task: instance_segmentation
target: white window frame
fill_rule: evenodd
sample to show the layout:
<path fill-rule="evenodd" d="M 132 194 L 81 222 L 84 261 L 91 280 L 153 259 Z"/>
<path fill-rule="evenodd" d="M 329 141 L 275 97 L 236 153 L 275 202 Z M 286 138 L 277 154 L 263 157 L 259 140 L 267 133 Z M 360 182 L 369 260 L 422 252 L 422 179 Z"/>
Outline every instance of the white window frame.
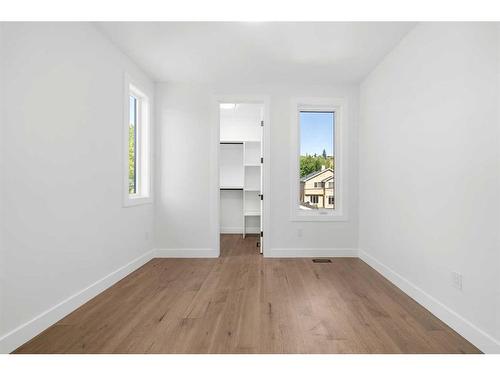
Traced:
<path fill-rule="evenodd" d="M 148 95 L 142 85 L 135 81 L 127 74 L 125 74 L 124 82 L 123 115 L 123 200 L 123 207 L 129 207 L 144 204 L 152 203 L 152 162 L 151 131 L 152 127 L 151 120 L 151 95 Z M 138 108 L 137 135 L 137 163 L 136 167 L 137 179 L 136 194 L 129 194 L 129 146 L 130 96 L 132 95 L 138 99 Z"/>
<path fill-rule="evenodd" d="M 347 221 L 347 216 L 343 208 L 343 198 L 344 176 L 343 172 L 344 154 L 344 147 L 345 143 L 344 134 L 346 107 L 346 101 L 342 98 L 298 98 L 292 100 L 291 116 L 292 120 L 291 133 L 291 143 L 290 176 L 291 184 L 290 221 Z M 303 210 L 299 208 L 300 188 L 300 111 L 335 112 L 335 122 L 335 209 L 313 210 Z"/>

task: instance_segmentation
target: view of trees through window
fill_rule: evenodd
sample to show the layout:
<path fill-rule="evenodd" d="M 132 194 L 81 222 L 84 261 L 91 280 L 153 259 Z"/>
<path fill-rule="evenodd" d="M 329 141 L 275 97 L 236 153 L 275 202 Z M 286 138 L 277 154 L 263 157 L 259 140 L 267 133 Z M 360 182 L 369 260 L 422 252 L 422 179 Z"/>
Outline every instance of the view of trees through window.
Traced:
<path fill-rule="evenodd" d="M 300 125 L 300 208 L 305 210 L 318 209 L 335 209 L 335 148 L 335 119 L 334 112 L 306 111 L 300 111 L 299 117 Z"/>
<path fill-rule="evenodd" d="M 138 99 L 131 95 L 129 98 L 130 100 L 129 142 L 129 194 L 132 195 L 137 193 L 137 117 L 137 109 Z"/>

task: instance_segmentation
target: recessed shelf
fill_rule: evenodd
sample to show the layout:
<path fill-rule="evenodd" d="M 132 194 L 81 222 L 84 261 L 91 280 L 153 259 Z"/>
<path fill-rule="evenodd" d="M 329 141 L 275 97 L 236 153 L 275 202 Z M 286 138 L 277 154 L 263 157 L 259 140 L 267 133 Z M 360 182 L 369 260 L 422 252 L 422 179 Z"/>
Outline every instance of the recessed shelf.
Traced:
<path fill-rule="evenodd" d="M 220 190 L 243 190 L 243 186 L 220 186 Z"/>
<path fill-rule="evenodd" d="M 244 154 L 242 145 L 233 143 L 221 143 L 220 148 L 220 186 L 224 188 L 242 188 L 244 184 L 244 169 L 243 165 L 244 161 Z"/>
<path fill-rule="evenodd" d="M 261 185 L 261 170 L 260 168 L 248 167 L 250 168 L 245 168 L 245 172 L 244 185 L 245 190 L 256 190 L 260 189 Z"/>
<path fill-rule="evenodd" d="M 260 166 L 261 152 L 261 146 L 260 142 L 245 142 L 244 147 L 244 162 L 245 166 Z"/>
<path fill-rule="evenodd" d="M 261 216 L 261 215 L 260 211 L 252 210 L 250 211 L 245 211 L 244 215 L 247 216 Z"/>

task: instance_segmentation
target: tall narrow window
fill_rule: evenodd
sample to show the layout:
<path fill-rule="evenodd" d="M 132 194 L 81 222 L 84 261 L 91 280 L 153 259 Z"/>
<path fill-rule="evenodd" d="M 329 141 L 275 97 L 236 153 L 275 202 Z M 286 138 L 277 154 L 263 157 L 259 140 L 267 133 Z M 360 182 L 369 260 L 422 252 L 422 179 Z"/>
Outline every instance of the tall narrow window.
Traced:
<path fill-rule="evenodd" d="M 342 185 L 340 181 L 342 177 L 341 168 L 341 131 L 342 111 L 344 104 L 343 99 L 315 98 L 298 99 L 293 102 L 294 120 L 292 135 L 294 145 L 292 159 L 292 176 L 294 180 L 291 187 L 291 219 L 312 221 L 319 220 L 345 220 L 345 216 L 342 211 Z"/>
<path fill-rule="evenodd" d="M 135 96 L 131 95 L 129 96 L 130 100 L 129 105 L 130 109 L 129 122 L 129 130 L 128 147 L 129 153 L 128 157 L 129 165 L 129 194 L 133 195 L 137 194 L 137 137 L 138 109 L 138 100 Z"/>
<path fill-rule="evenodd" d="M 298 205 L 300 209 L 305 211 L 314 210 L 330 210 L 334 208 L 332 205 L 325 205 L 327 194 L 334 195 L 335 193 L 332 188 L 325 188 L 328 182 L 335 178 L 335 113 L 332 111 L 323 111 L 301 110 L 299 114 L 300 138 L 300 149 L 299 164 L 300 172 L 300 193 Z M 310 200 L 305 198 L 311 196 Z"/>
<path fill-rule="evenodd" d="M 124 181 L 125 186 L 124 193 L 124 205 L 129 206 L 151 202 L 151 177 L 150 122 L 150 110 L 149 97 L 126 77 L 125 82 L 125 131 L 124 136 L 126 155 Z"/>

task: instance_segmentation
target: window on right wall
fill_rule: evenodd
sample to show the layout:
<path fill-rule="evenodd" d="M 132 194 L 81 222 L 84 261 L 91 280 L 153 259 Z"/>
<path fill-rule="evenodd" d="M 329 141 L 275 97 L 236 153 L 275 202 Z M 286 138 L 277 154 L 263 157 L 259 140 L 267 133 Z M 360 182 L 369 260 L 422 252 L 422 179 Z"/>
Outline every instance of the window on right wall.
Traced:
<path fill-rule="evenodd" d="M 340 140 L 341 115 L 342 107 L 341 102 L 333 100 L 319 99 L 310 99 L 295 103 L 293 108 L 296 114 L 296 124 L 294 124 L 294 136 L 295 152 L 292 172 L 294 181 L 292 189 L 292 220 L 320 221 L 325 220 L 340 220 L 344 219 L 341 208 L 341 187 Z"/>
<path fill-rule="evenodd" d="M 327 182 L 335 179 L 335 141 L 334 137 L 335 121 L 335 112 L 331 111 L 317 111 L 301 110 L 299 114 L 300 132 L 300 185 L 299 208 L 302 210 L 330 210 L 334 209 L 334 205 L 330 204 L 327 197 L 335 195 L 334 188 L 329 186 Z"/>

